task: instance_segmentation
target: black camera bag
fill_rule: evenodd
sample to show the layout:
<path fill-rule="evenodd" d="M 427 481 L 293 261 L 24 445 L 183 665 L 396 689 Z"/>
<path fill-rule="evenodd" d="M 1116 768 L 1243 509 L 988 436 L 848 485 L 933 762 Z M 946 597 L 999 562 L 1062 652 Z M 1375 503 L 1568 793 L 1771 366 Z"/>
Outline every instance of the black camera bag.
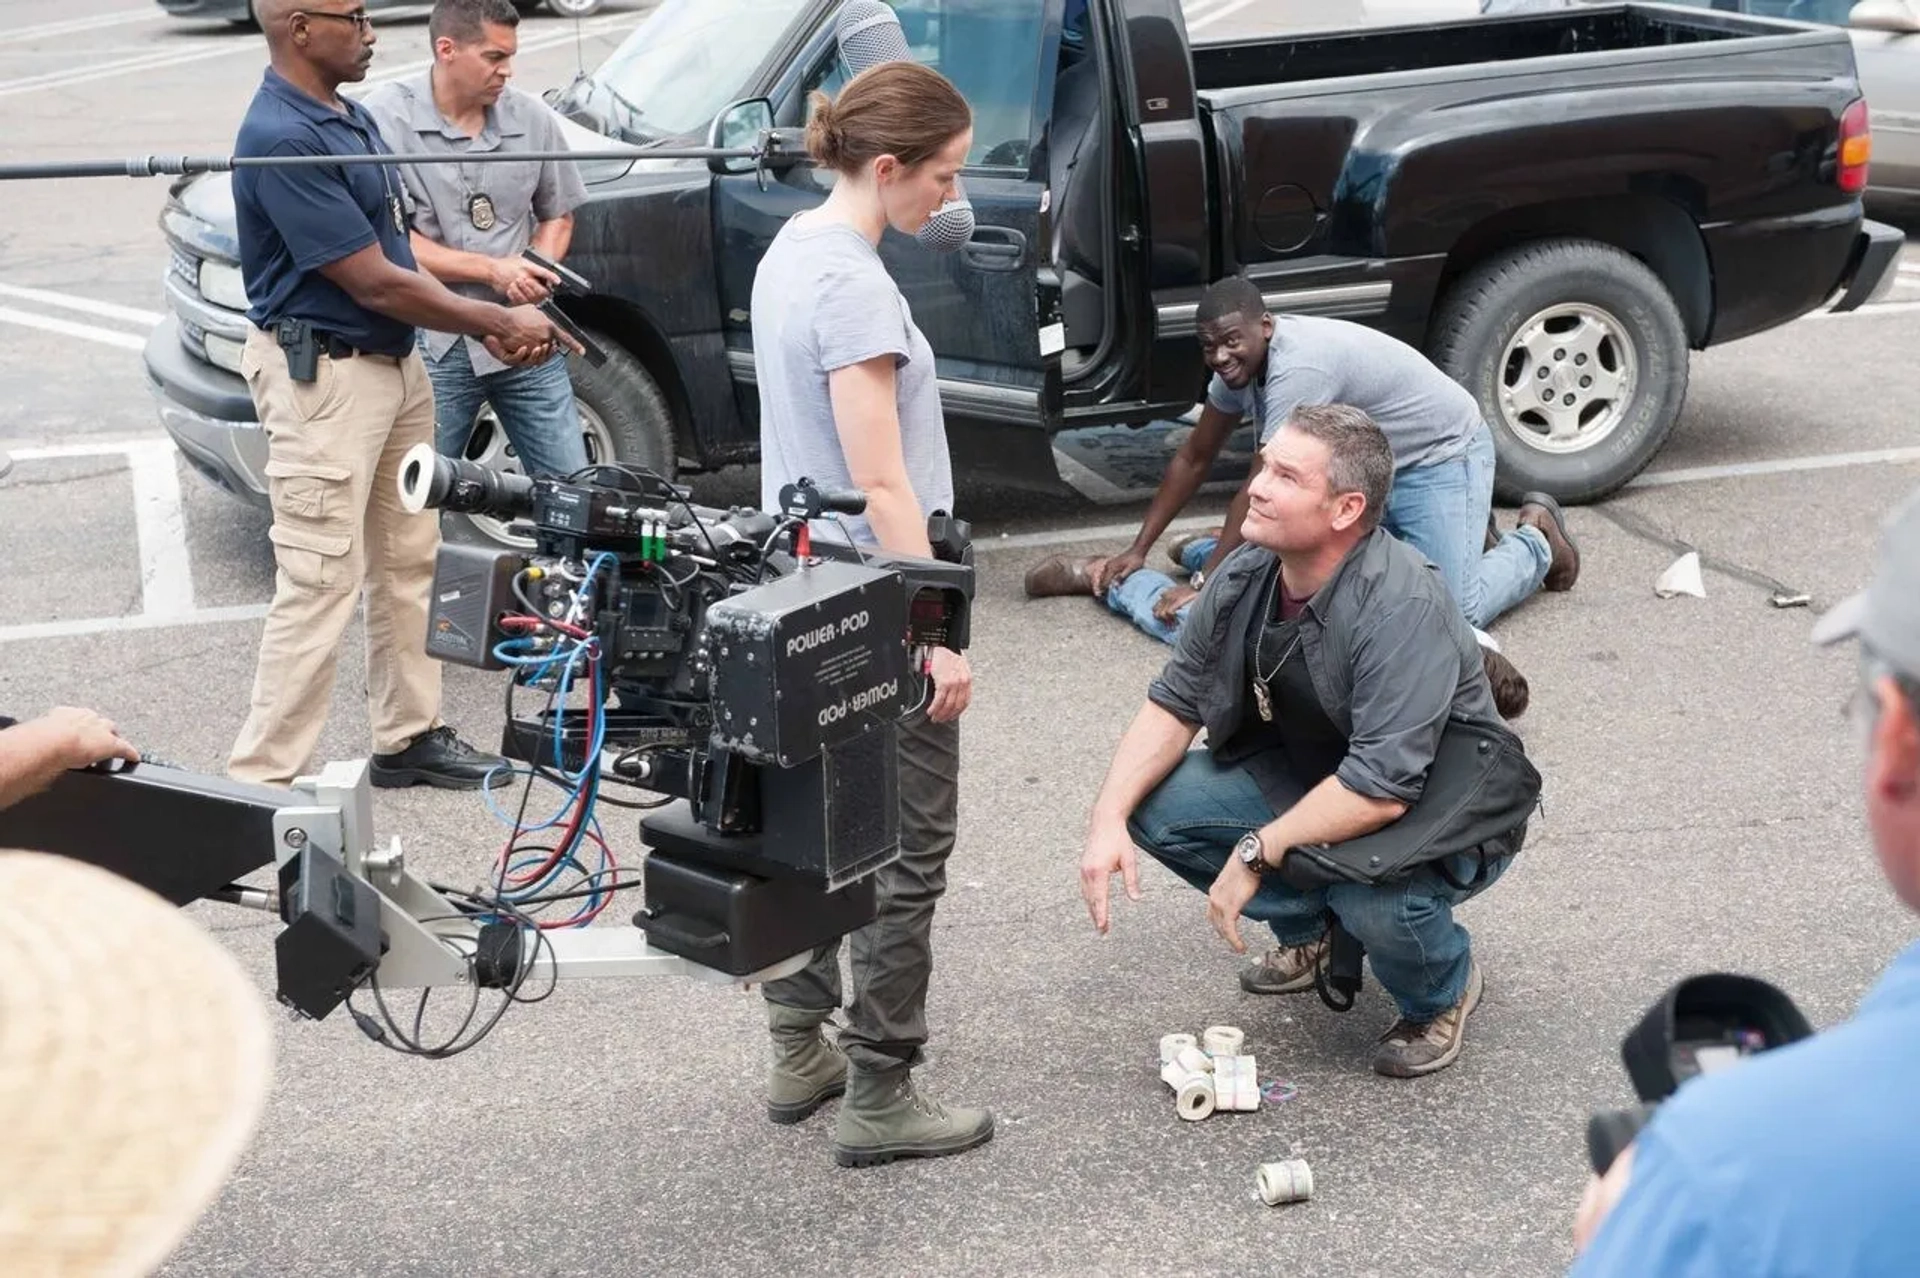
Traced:
<path fill-rule="evenodd" d="M 1517 738 L 1502 725 L 1450 719 L 1444 727 L 1420 796 L 1401 817 L 1377 831 L 1335 844 L 1313 844 L 1290 847 L 1277 873 L 1282 881 L 1302 891 L 1343 883 L 1375 885 L 1396 881 L 1430 863 L 1454 887 L 1465 891 L 1482 881 L 1489 863 L 1518 852 L 1524 842 L 1528 818 L 1538 803 L 1542 781 Z M 1455 877 L 1444 863 L 1463 853 L 1475 854 L 1479 863 L 1473 879 L 1463 883 Z"/>

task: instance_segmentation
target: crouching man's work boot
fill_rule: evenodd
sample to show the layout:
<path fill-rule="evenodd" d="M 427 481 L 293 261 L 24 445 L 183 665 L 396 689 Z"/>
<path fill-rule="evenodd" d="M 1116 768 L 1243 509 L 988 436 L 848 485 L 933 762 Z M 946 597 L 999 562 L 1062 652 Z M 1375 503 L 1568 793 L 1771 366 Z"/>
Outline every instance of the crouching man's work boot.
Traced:
<path fill-rule="evenodd" d="M 794 1008 L 768 1001 L 767 1008 L 775 1058 L 769 1075 L 768 1116 L 775 1123 L 789 1125 L 803 1121 L 828 1100 L 845 1092 L 849 1062 L 839 1047 L 826 1039 L 821 1028 L 831 1014 L 831 1009 L 818 1011 Z"/>
<path fill-rule="evenodd" d="M 985 1109 L 946 1107 L 917 1091 L 908 1066 L 903 1065 L 882 1071 L 870 1071 L 856 1066 L 849 1075 L 846 1097 L 838 1117 L 833 1146 L 834 1160 L 843 1167 L 865 1167 L 889 1163 L 899 1158 L 926 1158 L 957 1154 L 987 1143 L 994 1133 L 993 1115 Z"/>

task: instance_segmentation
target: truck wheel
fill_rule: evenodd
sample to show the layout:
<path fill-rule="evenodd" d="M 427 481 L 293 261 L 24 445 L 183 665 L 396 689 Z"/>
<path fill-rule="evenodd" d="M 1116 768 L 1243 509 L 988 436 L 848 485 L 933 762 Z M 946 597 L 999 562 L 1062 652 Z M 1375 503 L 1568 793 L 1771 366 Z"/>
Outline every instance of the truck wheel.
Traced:
<path fill-rule="evenodd" d="M 604 0 L 546 0 L 548 7 L 557 15 L 563 17 L 583 18 L 594 15 L 601 7 Z"/>
<path fill-rule="evenodd" d="M 1689 369 L 1686 325 L 1665 285 L 1645 264 L 1617 248 L 1589 240 L 1557 239 L 1526 244 L 1493 257 L 1468 272 L 1451 291 L 1435 320 L 1434 361 L 1476 396 L 1493 431 L 1498 457 L 1496 495 L 1508 504 L 1535 489 L 1568 503 L 1593 501 L 1618 489 L 1648 465 L 1671 432 L 1684 402 Z"/>
<path fill-rule="evenodd" d="M 589 462 L 616 461 L 652 470 L 666 480 L 676 478 L 677 454 L 672 416 L 663 393 L 642 364 L 605 333 L 586 329 L 609 358 L 598 370 L 577 356 L 569 356 L 569 368 Z M 521 473 L 521 464 L 490 406 L 482 405 L 464 458 L 513 473 Z M 468 541 L 479 539 L 523 550 L 532 549 L 532 539 L 510 533 L 506 523 L 494 517 L 450 514 L 443 517 L 443 530 L 450 539 Z"/>

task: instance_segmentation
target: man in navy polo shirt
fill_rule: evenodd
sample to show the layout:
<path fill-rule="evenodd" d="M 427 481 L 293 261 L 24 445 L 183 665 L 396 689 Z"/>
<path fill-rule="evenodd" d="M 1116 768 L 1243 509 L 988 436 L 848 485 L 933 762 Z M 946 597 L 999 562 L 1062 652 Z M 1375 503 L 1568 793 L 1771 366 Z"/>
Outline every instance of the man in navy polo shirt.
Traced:
<path fill-rule="evenodd" d="M 267 439 L 277 589 L 264 628 L 250 710 L 228 762 L 231 776 L 256 783 L 287 784 L 307 768 L 326 719 L 341 640 L 364 586 L 373 784 L 470 788 L 507 779 L 500 759 L 472 748 L 440 721 L 441 666 L 425 654 L 427 615 L 439 535 L 435 513 L 407 514 L 399 504 L 397 474 L 406 450 L 433 437 L 433 396 L 416 344 L 416 325 L 481 337 L 491 353 L 511 363 L 545 360 L 565 337 L 538 311 L 460 297 L 418 270 L 409 246 L 403 186 L 391 166 L 362 164 L 237 169 L 232 183 L 251 326 L 241 366 Z M 256 7 L 272 62 L 243 122 L 234 151 L 239 156 L 313 156 L 387 153 L 371 115 L 336 93 L 341 83 L 363 79 L 376 42 L 367 13 L 347 0 L 262 0 Z"/>
<path fill-rule="evenodd" d="M 1920 1047 L 1920 942 L 1898 953 L 1849 1023 L 1684 1083 L 1587 1194 L 1576 1224 L 1577 1277 L 1671 1278 L 1680 1275 L 1820 1275 L 1825 1278 L 1909 1275 L 1920 1271 L 1920 1093 L 1912 1066 Z M 1814 628 L 1817 643 L 1857 640 L 1860 669 L 1851 715 L 1866 744 L 1865 806 L 1879 865 L 1893 892 L 1909 910 L 1920 912 L 1920 497 L 1917 490 L 1884 527 L 1876 572 L 1866 590 L 1835 607 Z"/>

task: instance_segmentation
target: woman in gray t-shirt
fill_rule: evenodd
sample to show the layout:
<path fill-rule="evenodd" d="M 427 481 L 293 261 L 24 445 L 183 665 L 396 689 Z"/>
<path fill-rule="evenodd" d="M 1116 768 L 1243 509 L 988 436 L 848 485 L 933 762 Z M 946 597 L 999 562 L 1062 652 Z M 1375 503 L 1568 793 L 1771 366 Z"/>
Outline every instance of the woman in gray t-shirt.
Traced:
<path fill-rule="evenodd" d="M 817 163 L 837 177 L 823 205 L 797 215 L 774 238 L 755 275 L 751 315 L 760 408 L 764 507 L 773 508 L 782 485 L 807 477 L 824 486 L 857 487 L 867 498 L 865 517 L 816 522 L 816 533 L 928 558 L 927 515 L 953 506 L 953 483 L 931 349 L 876 250 L 887 227 L 914 235 L 953 193 L 972 141 L 971 110 L 950 83 L 927 67 L 904 61 L 875 66 L 850 80 L 835 103 L 816 93 L 806 143 Z M 856 1166 L 962 1152 L 991 1139 L 994 1119 L 986 1110 L 945 1107 L 916 1092 L 911 1075 L 927 1038 L 925 1004 L 931 970 L 931 922 L 957 827 L 958 718 L 970 701 L 971 674 L 964 656 L 942 648 L 932 657 L 924 707 L 899 725 L 900 857 L 877 872 L 878 917 L 851 941 L 854 997 L 836 1047 L 820 1029 L 842 998 L 838 944 L 822 948 L 803 972 L 764 986 L 776 1056 L 769 1082 L 769 1115 L 775 1122 L 798 1123 L 834 1095 L 845 1094 L 832 1143 L 836 1162 Z"/>

